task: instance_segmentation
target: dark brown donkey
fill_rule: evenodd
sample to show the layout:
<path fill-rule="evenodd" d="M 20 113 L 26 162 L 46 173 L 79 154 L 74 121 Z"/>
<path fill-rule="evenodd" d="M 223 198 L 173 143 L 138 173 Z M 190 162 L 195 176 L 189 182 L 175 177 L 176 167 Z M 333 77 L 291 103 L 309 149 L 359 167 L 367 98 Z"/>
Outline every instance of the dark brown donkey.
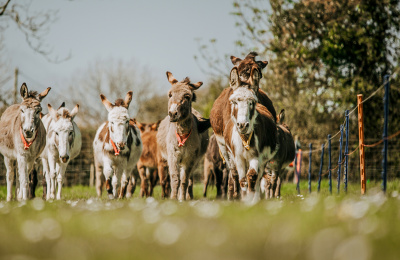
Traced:
<path fill-rule="evenodd" d="M 178 199 L 178 187 L 179 189 L 179 200 L 192 199 L 193 195 L 191 188 L 192 184 L 191 177 L 192 172 L 206 151 L 208 143 L 208 135 L 207 130 L 210 126 L 209 119 L 202 119 L 199 113 L 192 108 L 192 103 L 196 97 L 194 91 L 198 89 L 202 84 L 202 82 L 193 83 L 187 78 L 180 82 L 173 77 L 172 73 L 167 72 L 167 77 L 172 86 L 168 94 L 169 98 L 168 107 L 168 116 L 161 121 L 157 136 L 157 140 L 159 156 L 159 166 L 158 166 L 160 181 L 163 185 L 166 178 L 166 166 L 167 164 L 171 181 L 171 199 Z M 168 187 L 162 186 L 162 197 L 166 196 L 165 189 Z M 186 196 L 187 192 L 189 196 Z"/>
<path fill-rule="evenodd" d="M 274 157 L 268 162 L 266 166 L 266 171 L 265 194 L 265 198 L 280 197 L 281 180 L 280 175 L 281 171 L 286 167 L 294 160 L 295 154 L 295 145 L 293 137 L 288 126 L 284 123 L 285 111 L 282 109 L 278 117 L 277 133 L 278 149 Z"/>
<path fill-rule="evenodd" d="M 157 169 L 157 139 L 156 137 L 158 128 L 161 120 L 156 123 L 152 124 L 148 124 L 137 122 L 136 123 L 140 131 L 143 145 L 143 150 L 140 158 L 137 164 L 139 175 L 141 179 L 141 183 L 140 196 L 152 196 L 153 192 L 153 189 L 156 184 L 158 172 Z"/>
<path fill-rule="evenodd" d="M 208 147 L 205 155 L 204 162 L 204 183 L 203 196 L 206 197 L 207 195 L 207 188 L 211 181 L 213 180 L 215 183 L 217 191 L 217 198 L 225 197 L 227 192 L 228 171 L 221 157 L 216 139 L 214 133 L 210 138 Z"/>

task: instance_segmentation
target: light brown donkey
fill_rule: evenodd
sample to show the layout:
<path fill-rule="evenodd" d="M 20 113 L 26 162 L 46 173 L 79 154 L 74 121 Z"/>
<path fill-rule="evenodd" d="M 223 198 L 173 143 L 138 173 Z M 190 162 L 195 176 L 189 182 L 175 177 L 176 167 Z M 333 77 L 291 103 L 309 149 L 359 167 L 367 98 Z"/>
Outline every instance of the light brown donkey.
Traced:
<path fill-rule="evenodd" d="M 206 151 L 208 142 L 208 135 L 207 130 L 210 126 L 209 120 L 201 118 L 200 114 L 192 108 L 192 103 L 196 97 L 194 91 L 198 89 L 202 84 L 202 82 L 193 83 L 187 78 L 180 82 L 173 77 L 172 73 L 167 72 L 167 77 L 172 86 L 168 94 L 169 98 L 168 107 L 168 115 L 161 123 L 157 134 L 157 138 L 159 157 L 159 171 L 160 181 L 163 185 L 166 178 L 165 166 L 168 165 L 171 182 L 171 199 L 177 199 L 178 195 L 178 188 L 180 188 L 179 193 L 179 200 L 184 200 L 188 198 L 193 198 L 192 190 L 189 188 L 192 184 L 190 180 L 191 174 Z M 164 186 L 162 196 L 166 196 L 165 189 L 168 188 Z M 188 188 L 188 196 L 186 198 Z"/>
<path fill-rule="evenodd" d="M 20 90 L 20 93 L 23 100 L 22 103 L 12 105 L 5 110 L 0 119 L 0 151 L 4 157 L 4 162 L 7 169 L 7 201 L 12 200 L 12 186 L 14 178 L 14 162 L 17 160 L 19 180 L 19 189 L 17 189 L 17 200 L 26 200 L 28 196 L 27 187 L 28 189 L 28 174 L 32 171 L 35 160 L 42 152 L 46 144 L 46 131 L 40 117 L 40 113 L 42 108 L 40 103 L 50 90 L 49 88 L 39 94 L 35 91 L 29 91 L 25 83 L 23 83 Z"/>
<path fill-rule="evenodd" d="M 157 130 L 161 121 L 161 120 L 156 123 L 152 124 L 148 124 L 137 122 L 136 123 L 140 131 L 143 145 L 143 150 L 140 158 L 137 164 L 139 175 L 141 179 L 141 183 L 140 196 L 152 196 L 154 186 L 156 185 L 157 173 L 158 175 L 157 166 L 157 140 L 156 136 L 157 134 Z"/>

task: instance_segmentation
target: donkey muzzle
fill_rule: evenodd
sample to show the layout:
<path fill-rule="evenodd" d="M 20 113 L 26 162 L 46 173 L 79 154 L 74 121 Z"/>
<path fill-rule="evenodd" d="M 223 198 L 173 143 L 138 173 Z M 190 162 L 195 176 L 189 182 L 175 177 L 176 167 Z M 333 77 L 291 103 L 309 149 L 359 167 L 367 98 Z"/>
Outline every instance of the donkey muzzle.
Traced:
<path fill-rule="evenodd" d="M 249 127 L 249 123 L 247 122 L 238 122 L 237 125 L 237 127 L 240 133 L 243 134 L 247 133 Z"/>
<path fill-rule="evenodd" d="M 125 145 L 127 145 L 123 142 L 119 142 L 118 144 L 117 142 L 117 147 L 118 147 L 120 151 L 121 149 L 121 151 L 125 149 Z"/>
<path fill-rule="evenodd" d="M 64 163 L 67 163 L 69 159 L 69 156 L 67 155 L 63 156 L 60 156 L 60 160 Z"/>
<path fill-rule="evenodd" d="M 33 129 L 24 129 L 24 133 L 26 138 L 31 138 L 33 135 L 33 131 L 34 133 Z"/>
<path fill-rule="evenodd" d="M 169 111 L 168 114 L 170 118 L 170 122 L 177 122 L 178 120 L 178 112 L 176 111 Z"/>

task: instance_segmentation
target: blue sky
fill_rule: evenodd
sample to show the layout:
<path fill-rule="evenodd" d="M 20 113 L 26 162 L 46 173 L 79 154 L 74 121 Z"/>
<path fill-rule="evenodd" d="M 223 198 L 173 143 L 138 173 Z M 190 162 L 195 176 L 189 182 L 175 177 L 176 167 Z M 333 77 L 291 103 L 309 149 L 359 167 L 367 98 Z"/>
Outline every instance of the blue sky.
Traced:
<path fill-rule="evenodd" d="M 51 86 L 59 93 L 71 78 L 79 71 L 83 70 L 98 59 L 135 60 L 139 66 L 146 67 L 153 72 L 156 81 L 165 84 L 165 89 L 169 88 L 165 75 L 166 70 L 172 71 L 176 78 L 181 79 L 187 76 L 191 77 L 193 81 L 207 81 L 207 75 L 203 74 L 193 58 L 198 52 L 198 45 L 195 39 L 199 38 L 206 42 L 212 38 L 217 38 L 217 46 L 219 54 L 240 55 L 235 52 L 234 41 L 238 39 L 239 32 L 235 27 L 234 17 L 229 13 L 233 11 L 232 0 L 178 0 L 174 1 L 152 0 L 115 0 L 111 1 L 99 0 L 77 0 L 73 1 L 37 0 L 31 2 L 31 11 L 52 9 L 59 10 L 57 21 L 50 26 L 50 31 L 45 37 L 47 45 L 53 49 L 53 56 L 65 57 L 71 52 L 71 58 L 59 64 L 50 63 L 44 58 L 30 49 L 26 43 L 23 35 L 11 22 L 9 27 L 4 34 L 5 53 L 12 72 L 14 67 L 19 67 L 22 73 L 19 79 L 19 83 L 24 82 Z"/>

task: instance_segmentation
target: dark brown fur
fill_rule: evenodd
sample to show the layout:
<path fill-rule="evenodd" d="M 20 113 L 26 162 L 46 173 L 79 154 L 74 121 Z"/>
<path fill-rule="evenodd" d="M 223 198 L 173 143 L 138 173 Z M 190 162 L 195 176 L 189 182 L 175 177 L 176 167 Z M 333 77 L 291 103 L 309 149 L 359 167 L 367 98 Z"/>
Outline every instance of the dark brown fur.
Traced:
<path fill-rule="evenodd" d="M 220 155 L 218 145 L 216 140 L 215 135 L 212 135 L 209 140 L 209 144 L 205 155 L 204 164 L 204 182 L 203 197 L 207 197 L 207 188 L 211 180 L 215 180 L 215 183 L 217 191 L 217 198 L 225 197 L 227 192 L 227 185 L 228 175 L 226 166 L 223 161 Z"/>

